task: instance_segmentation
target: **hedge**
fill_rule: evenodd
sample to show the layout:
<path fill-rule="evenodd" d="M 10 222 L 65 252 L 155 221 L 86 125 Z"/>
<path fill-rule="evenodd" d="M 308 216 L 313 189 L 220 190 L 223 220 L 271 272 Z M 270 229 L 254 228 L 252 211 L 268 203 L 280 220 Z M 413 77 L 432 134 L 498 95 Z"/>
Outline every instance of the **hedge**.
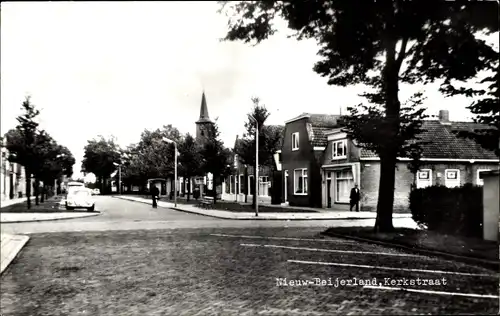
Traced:
<path fill-rule="evenodd" d="M 482 218 L 483 208 L 482 187 L 474 186 L 470 184 L 463 185 L 465 186 L 454 188 L 448 188 L 444 186 L 433 186 L 414 190 L 410 193 L 409 202 L 413 220 L 419 224 L 424 224 L 429 230 L 447 234 L 458 235 L 469 237 L 481 237 L 482 233 Z"/>

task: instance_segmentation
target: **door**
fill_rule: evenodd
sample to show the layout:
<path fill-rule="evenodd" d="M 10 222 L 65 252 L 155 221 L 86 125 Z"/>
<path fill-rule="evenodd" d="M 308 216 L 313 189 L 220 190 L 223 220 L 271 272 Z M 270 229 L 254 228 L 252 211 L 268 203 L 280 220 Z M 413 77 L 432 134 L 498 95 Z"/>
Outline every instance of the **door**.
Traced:
<path fill-rule="evenodd" d="M 288 170 L 285 170 L 284 185 L 284 194 L 285 202 L 288 202 Z"/>
<path fill-rule="evenodd" d="M 326 188 L 327 204 L 327 208 L 331 208 L 332 206 L 332 184 L 331 173 L 329 170 L 326 175 Z"/>

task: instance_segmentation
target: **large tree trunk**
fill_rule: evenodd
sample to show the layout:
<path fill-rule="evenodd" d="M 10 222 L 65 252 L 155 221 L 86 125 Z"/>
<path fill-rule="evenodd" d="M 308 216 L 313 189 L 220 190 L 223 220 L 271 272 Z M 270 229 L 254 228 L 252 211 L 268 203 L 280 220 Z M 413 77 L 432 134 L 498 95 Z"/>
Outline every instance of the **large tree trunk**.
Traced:
<path fill-rule="evenodd" d="M 26 178 L 26 190 L 27 204 L 27 208 L 30 209 L 31 207 L 31 177 L 29 172 L 26 168 L 25 170 Z"/>
<path fill-rule="evenodd" d="M 395 172 L 398 150 L 397 145 L 392 141 L 387 141 L 381 140 L 383 144 L 380 156 L 380 172 L 379 191 L 377 207 L 377 216 L 374 228 L 375 232 L 392 232 L 394 229 L 392 218 L 394 199 L 395 177 Z M 394 140 L 399 136 L 400 116 L 400 104 L 398 96 L 399 88 L 399 72 L 401 64 L 401 60 L 396 60 L 396 41 L 389 39 L 385 42 L 386 50 L 386 64 L 383 70 L 383 83 L 382 92 L 384 93 L 386 114 L 385 118 L 386 122 L 386 140 Z"/>
<path fill-rule="evenodd" d="M 191 188 L 191 181 L 192 179 L 189 175 L 187 178 L 188 183 L 187 184 L 187 202 L 191 201 L 190 200 Z"/>
<path fill-rule="evenodd" d="M 377 208 L 377 214 L 375 226 L 375 232 L 390 232 L 394 231 L 394 228 L 392 220 L 394 199 L 395 177 L 396 154 L 392 154 L 392 158 L 388 155 L 381 158 L 379 189 Z"/>
<path fill-rule="evenodd" d="M 244 176 L 245 182 L 245 193 L 245 203 L 248 203 L 248 196 L 250 188 L 249 189 L 248 180 L 248 168 L 249 167 L 245 166 Z"/>
<path fill-rule="evenodd" d="M 35 180 L 35 189 L 34 187 L 35 193 L 35 204 L 38 205 L 39 205 L 39 181 L 36 177 Z"/>

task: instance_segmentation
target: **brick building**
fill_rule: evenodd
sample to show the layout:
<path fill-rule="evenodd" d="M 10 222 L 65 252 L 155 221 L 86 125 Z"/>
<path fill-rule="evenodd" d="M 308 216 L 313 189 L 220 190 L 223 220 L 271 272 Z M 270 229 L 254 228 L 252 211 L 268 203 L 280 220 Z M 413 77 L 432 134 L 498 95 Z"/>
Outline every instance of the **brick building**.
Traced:
<path fill-rule="evenodd" d="M 312 114 L 305 113 L 285 122 L 284 136 L 281 154 L 281 159 L 283 174 L 283 202 L 287 203 L 291 206 L 305 206 L 322 207 L 321 182 L 321 167 L 324 159 L 325 149 L 328 144 L 326 133 L 332 129 L 339 126 L 340 115 Z"/>
<path fill-rule="evenodd" d="M 377 204 L 380 173 L 380 160 L 374 153 L 360 148 L 342 131 L 338 116 L 328 115 L 305 114 L 287 122 L 282 154 L 285 189 L 284 197 L 291 205 L 343 209 L 348 208 L 350 190 L 355 184 L 359 185 L 361 193 L 361 210 L 375 210 Z M 447 111 L 440 111 L 439 120 L 424 121 L 423 127 L 422 140 L 429 143 L 423 146 L 422 165 L 417 173 L 413 174 L 408 168 L 409 159 L 399 158 L 397 162 L 394 209 L 408 209 L 408 197 L 412 186 L 419 187 L 434 185 L 458 186 L 468 183 L 482 185 L 479 172 L 489 170 L 497 170 L 499 166 L 499 159 L 493 152 L 486 150 L 472 140 L 458 137 L 454 132 L 462 130 L 472 130 L 485 127 L 471 122 L 449 122 Z"/>

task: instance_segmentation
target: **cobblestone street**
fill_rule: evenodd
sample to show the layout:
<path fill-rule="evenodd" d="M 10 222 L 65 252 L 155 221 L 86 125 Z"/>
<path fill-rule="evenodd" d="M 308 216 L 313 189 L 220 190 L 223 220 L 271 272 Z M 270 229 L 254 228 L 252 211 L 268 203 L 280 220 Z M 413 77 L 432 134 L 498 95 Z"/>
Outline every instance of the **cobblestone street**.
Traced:
<path fill-rule="evenodd" d="M 498 276 L 489 270 L 463 264 L 345 240 L 318 237 L 322 227 L 214 227 L 96 232 L 74 232 L 33 234 L 28 244 L 2 276 L 1 315 L 258 315 L 297 315 L 448 314 L 490 314 L 498 312 Z M 136 209 L 138 214 L 149 210 L 148 206 L 129 202 L 113 202 Z M 360 285 L 359 280 L 374 280 L 379 284 Z M 336 282 L 354 282 L 356 277 L 358 284 L 335 286 Z M 177 212 L 159 208 L 171 216 L 183 216 Z M 434 285 L 417 284 L 418 280 L 433 280 Z M 299 286 L 290 285 L 290 281 L 297 283 L 313 283 Z M 328 284 L 319 287 L 316 282 Z M 399 291 L 400 287 L 411 291 Z"/>

